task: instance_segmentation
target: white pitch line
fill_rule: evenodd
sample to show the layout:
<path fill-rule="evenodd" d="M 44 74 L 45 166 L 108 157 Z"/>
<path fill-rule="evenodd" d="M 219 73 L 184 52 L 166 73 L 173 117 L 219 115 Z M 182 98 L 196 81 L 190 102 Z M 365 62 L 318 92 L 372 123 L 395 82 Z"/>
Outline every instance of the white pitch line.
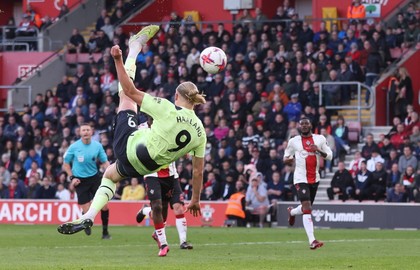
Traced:
<path fill-rule="evenodd" d="M 245 242 L 223 243 L 216 243 L 196 244 L 193 245 L 197 246 L 231 246 L 254 245 L 275 245 L 294 244 L 298 244 L 307 243 L 307 241 L 302 241 L 278 241 L 256 242 Z M 393 238 L 389 239 L 344 239 L 326 240 L 322 242 L 327 243 L 340 243 L 363 242 L 378 242 L 395 241 L 399 241 L 404 240 L 411 241 L 415 240 L 419 241 L 420 239 L 400 239 Z M 85 248 L 89 248 L 93 247 L 98 248 L 102 247 L 107 248 L 111 246 L 105 245 L 84 245 L 82 246 L 65 246 L 67 247 L 59 246 L 55 246 L 54 249 L 67 249 L 78 248 L 76 249 Z M 130 245 L 112 245 L 112 247 L 122 248 L 127 247 L 145 247 L 156 246 L 156 244 L 134 244 Z"/>

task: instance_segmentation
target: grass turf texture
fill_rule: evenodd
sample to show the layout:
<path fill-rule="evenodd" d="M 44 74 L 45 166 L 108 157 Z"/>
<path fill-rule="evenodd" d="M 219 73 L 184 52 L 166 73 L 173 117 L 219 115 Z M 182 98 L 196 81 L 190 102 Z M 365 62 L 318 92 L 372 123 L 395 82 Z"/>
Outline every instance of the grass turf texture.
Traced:
<path fill-rule="evenodd" d="M 151 237 L 153 227 L 111 227 L 112 240 L 101 240 L 101 226 L 94 226 L 92 235 L 88 237 L 83 232 L 71 236 L 57 234 L 56 226 L 38 225 L 0 225 L 0 269 L 135 269 L 270 269 L 419 269 L 420 253 L 420 235 L 418 231 L 368 230 L 348 230 L 340 229 L 316 230 L 316 236 L 326 244 L 319 250 L 309 250 L 304 229 L 250 228 L 189 228 L 188 235 L 194 246 L 194 250 L 180 250 L 175 226 L 166 229 L 171 249 L 167 257 L 161 258 L 157 256 L 158 251 L 157 246 Z"/>

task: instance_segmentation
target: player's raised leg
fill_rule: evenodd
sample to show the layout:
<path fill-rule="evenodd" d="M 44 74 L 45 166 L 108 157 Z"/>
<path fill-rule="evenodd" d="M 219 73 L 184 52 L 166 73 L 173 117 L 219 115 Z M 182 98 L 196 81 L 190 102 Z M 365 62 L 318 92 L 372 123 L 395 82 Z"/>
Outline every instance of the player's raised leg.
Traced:
<path fill-rule="evenodd" d="M 126 71 L 129 77 L 134 81 L 136 70 L 136 59 L 142 48 L 159 30 L 159 26 L 155 25 L 150 25 L 145 27 L 139 32 L 131 37 L 130 36 L 129 43 L 129 50 L 127 58 L 124 65 Z M 137 104 L 133 100 L 126 96 L 122 90 L 121 84 L 119 82 L 118 88 L 119 92 L 120 100 L 118 111 L 131 110 L 137 113 Z"/>

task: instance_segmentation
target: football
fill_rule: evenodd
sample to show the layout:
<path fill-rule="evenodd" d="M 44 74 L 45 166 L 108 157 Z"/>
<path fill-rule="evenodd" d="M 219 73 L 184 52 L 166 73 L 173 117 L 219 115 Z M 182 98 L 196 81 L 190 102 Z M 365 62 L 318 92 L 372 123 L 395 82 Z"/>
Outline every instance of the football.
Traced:
<path fill-rule="evenodd" d="M 200 55 L 200 64 L 203 69 L 207 72 L 211 74 L 215 74 L 220 72 L 223 71 L 226 66 L 227 62 L 227 58 L 225 52 L 221 49 L 217 47 L 208 47 L 202 51 Z"/>

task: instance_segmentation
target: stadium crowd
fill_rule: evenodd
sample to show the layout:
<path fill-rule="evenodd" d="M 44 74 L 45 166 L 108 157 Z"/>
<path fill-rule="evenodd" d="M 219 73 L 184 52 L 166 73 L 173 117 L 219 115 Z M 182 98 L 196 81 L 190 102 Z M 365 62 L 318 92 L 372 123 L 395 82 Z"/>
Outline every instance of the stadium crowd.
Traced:
<path fill-rule="evenodd" d="M 312 119 L 314 132 L 325 135 L 336 156 L 333 163 L 326 163 L 321 172 L 331 171 L 333 164 L 338 164 L 328 195 L 332 200 L 337 193 L 343 201 L 351 198 L 361 200 L 372 199 L 394 201 L 419 201 L 420 177 L 418 162 L 420 158 L 420 123 L 417 112 L 412 110 L 413 98 L 410 76 L 401 68 L 394 91 L 402 110 L 395 114 L 393 130 L 379 138 L 366 134 L 366 144 L 360 152 L 356 152 L 353 162 L 347 170 L 342 162 L 345 154 L 351 154 L 345 118 L 341 116 L 333 123 L 330 116 L 337 112 L 326 111 L 325 104 L 348 104 L 355 94 L 351 87 L 334 85 L 324 86 L 323 101 L 319 106 L 319 82 L 359 81 L 372 85 L 386 65 L 393 60 L 389 50 L 397 46 L 404 47 L 417 41 L 419 16 L 419 11 L 399 14 L 397 23 L 386 28 L 380 23 L 372 25 L 363 20 L 353 20 L 340 24 L 332 24 L 330 30 L 324 21 L 319 22 L 319 31 L 313 31 L 310 23 L 299 19 L 298 15 L 286 0 L 269 23 L 264 21 L 268 18 L 257 8 L 254 16 L 244 11 L 231 30 L 223 24 L 201 26 L 173 12 L 161 30 L 137 57 L 137 72 L 135 82 L 138 88 L 153 95 L 173 100 L 176 87 L 181 82 L 189 80 L 197 84 L 198 88 L 206 94 L 207 103 L 197 108 L 197 112 L 205 127 L 207 140 L 202 200 L 226 200 L 241 187 L 248 187 L 255 179 L 259 194 L 268 198 L 264 203 L 267 207 L 277 200 L 295 200 L 292 167 L 283 165 L 282 160 L 287 140 L 298 133 L 297 122 L 302 115 Z M 62 168 L 64 154 L 71 143 L 80 138 L 79 125 L 87 121 L 94 129 L 94 138 L 102 144 L 110 161 L 115 161 L 112 146 L 112 123 L 118 102 L 116 73 L 109 47 L 117 43 L 125 52 L 130 34 L 114 21 L 105 10 L 87 40 L 75 28 L 69 40 L 68 52 L 102 53 L 102 58 L 96 62 L 92 56 L 88 63 L 78 63 L 71 75 L 64 76 L 56 88 L 37 95 L 33 104 L 28 104 L 23 113 L 17 113 L 12 105 L 6 114 L 0 117 L 0 198 L 74 199 L 74 190 Z M 207 46 L 218 46 L 227 53 L 228 63 L 224 72 L 215 75 L 206 74 L 199 64 L 199 53 Z M 192 163 L 187 157 L 177 162 L 180 179 L 187 200 L 191 195 Z M 132 180 L 128 179 L 120 185 L 115 199 L 124 199 L 123 190 Z M 121 1 L 117 1 L 113 14 L 124 13 Z M 138 114 L 141 123 L 146 121 L 146 116 Z M 252 208 L 252 195 L 246 196 Z"/>

